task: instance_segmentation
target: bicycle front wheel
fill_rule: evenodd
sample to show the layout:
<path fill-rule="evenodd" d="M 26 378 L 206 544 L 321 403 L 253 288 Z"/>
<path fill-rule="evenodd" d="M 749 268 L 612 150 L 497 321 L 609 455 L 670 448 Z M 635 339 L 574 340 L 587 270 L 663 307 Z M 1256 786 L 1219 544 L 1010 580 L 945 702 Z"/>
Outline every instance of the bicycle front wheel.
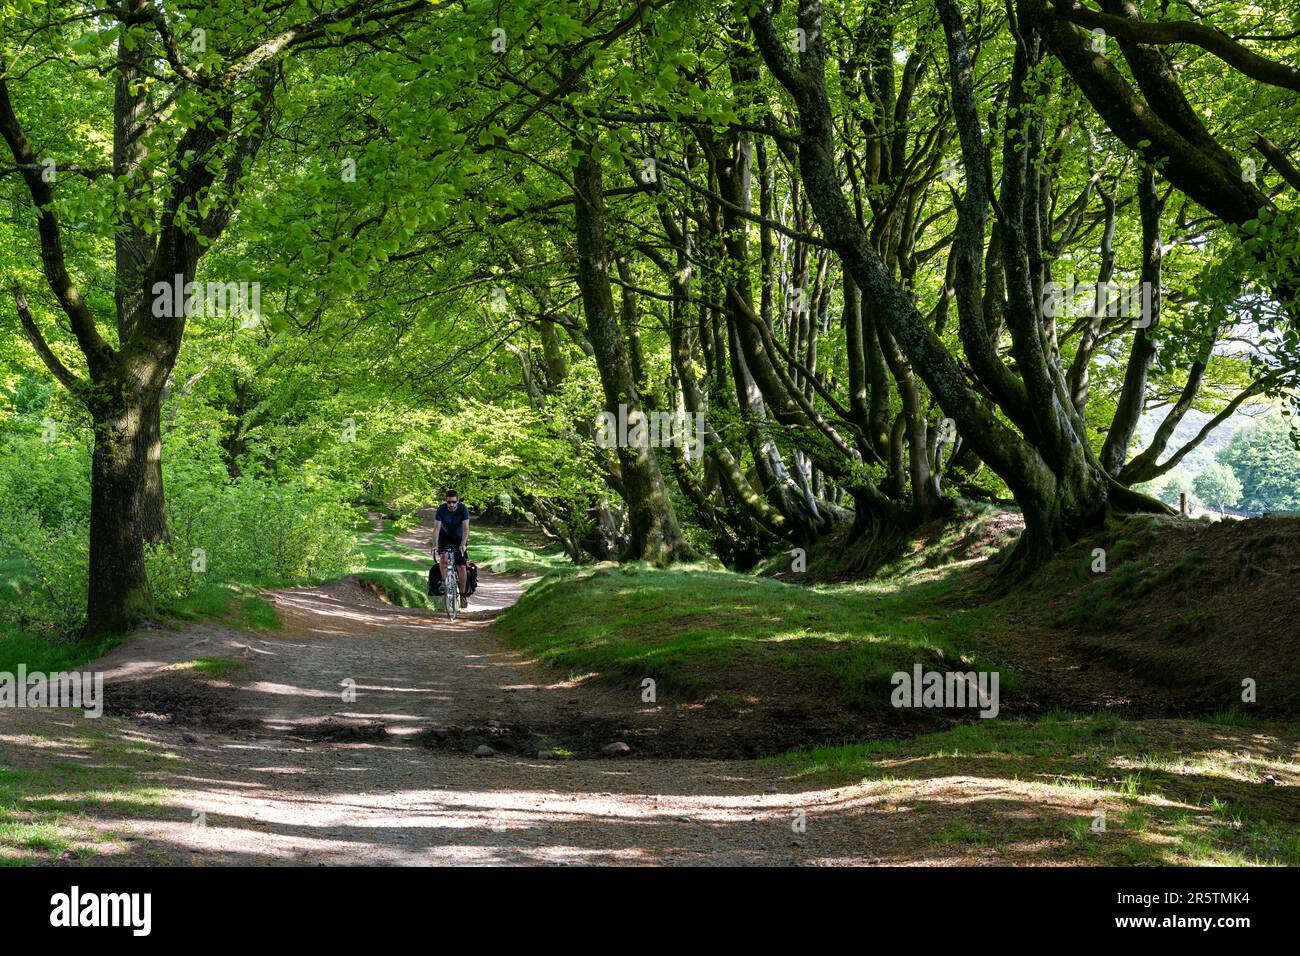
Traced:
<path fill-rule="evenodd" d="M 444 603 L 447 619 L 453 622 L 456 618 L 459 602 L 458 585 L 458 579 L 454 562 L 449 555 L 447 572 L 444 584 Z"/>

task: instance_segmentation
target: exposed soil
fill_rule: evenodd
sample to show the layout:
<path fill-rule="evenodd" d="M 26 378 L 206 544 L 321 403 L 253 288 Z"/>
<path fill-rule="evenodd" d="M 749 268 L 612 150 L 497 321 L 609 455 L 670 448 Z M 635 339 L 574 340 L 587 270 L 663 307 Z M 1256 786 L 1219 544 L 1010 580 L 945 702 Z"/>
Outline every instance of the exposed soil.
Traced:
<path fill-rule="evenodd" d="M 1054 710 L 1111 710 L 1133 718 L 1198 716 L 1238 709 L 1266 718 L 1300 718 L 1300 555 L 1300 518 L 1284 517 L 1215 521 L 1137 515 L 1066 551 L 1027 581 L 1001 579 L 996 558 L 963 567 L 959 589 L 947 600 L 955 608 L 1001 601 L 995 628 L 975 638 L 975 647 L 1022 678 L 1015 693 L 1003 693 L 1003 714 L 1032 716 Z M 904 550 L 913 568 L 932 568 L 981 558 L 1013 544 L 1022 526 L 1018 513 L 987 514 L 965 523 L 956 539 L 938 540 L 952 530 L 938 524 L 921 529 Z M 858 580 L 863 574 L 838 570 L 830 562 L 805 574 L 773 574 L 794 584 Z M 1092 571 L 1096 547 L 1106 550 L 1106 571 Z M 1242 681 L 1254 681 L 1256 700 L 1244 703 Z M 830 552 L 843 546 L 832 541 L 822 546 Z M 907 729 L 894 727 L 892 736 L 905 735 Z"/>
<path fill-rule="evenodd" d="M 231 686 L 220 687 L 198 677 L 185 674 L 129 679 L 112 684 L 105 696 L 104 713 L 111 715 L 124 716 L 146 721 L 161 721 L 181 727 L 198 727 L 230 735 L 249 735 L 262 727 L 261 721 L 243 712 L 238 691 Z"/>
<path fill-rule="evenodd" d="M 933 840 L 936 830 L 968 813 L 956 793 L 988 799 L 999 789 L 978 781 L 914 784 L 915 805 L 894 805 L 898 787 L 812 788 L 775 763 L 655 757 L 672 751 L 742 752 L 760 745 L 744 732 L 746 715 L 706 716 L 703 703 L 669 709 L 639 704 L 639 689 L 596 688 L 564 679 L 503 645 L 489 628 L 492 614 L 519 596 L 520 583 L 484 572 L 472 612 L 450 625 L 437 614 L 393 608 L 353 581 L 270 593 L 285 627 L 279 632 L 254 634 L 207 624 L 141 632 L 89 667 L 106 672 L 106 717 L 94 723 L 53 710 L 0 713 L 0 763 L 21 768 L 41 762 L 54 745 L 65 763 L 103 766 L 105 759 L 78 736 L 88 725 L 119 745 L 161 747 L 169 758 L 132 775 L 138 785 L 166 789 L 161 806 L 64 817 L 64 826 L 95 833 L 96 856 L 65 861 L 119 864 L 628 863 L 765 864 L 1060 862 L 1053 854 L 1065 847 L 1057 820 L 1088 809 L 1054 806 L 1015 849 L 955 847 Z M 182 664 L 197 658 L 230 658 L 245 663 L 226 680 L 205 679 Z M 354 680 L 356 700 L 344 701 L 339 682 Z M 606 754 L 607 744 L 627 743 L 626 754 Z M 483 745 L 492 748 L 492 757 L 472 756 Z M 808 831 L 791 826 L 806 817 Z"/>
<path fill-rule="evenodd" d="M 1062 555 L 1030 584 L 992 643 L 1001 655 L 1028 677 L 1031 685 L 1051 705 L 1077 706 L 1070 698 L 1091 698 L 1098 704 L 1139 716 L 1177 716 L 1214 713 L 1236 708 L 1272 718 L 1300 715 L 1300 518 L 1274 518 L 1213 522 L 1168 518 L 1136 518 L 1114 528 L 1101 542 L 1088 542 Z M 1093 548 L 1103 544 L 1107 553 L 1106 571 L 1092 572 Z M 1245 679 L 1255 682 L 1256 700 L 1246 704 L 1241 698 Z"/>
<path fill-rule="evenodd" d="M 472 753 L 483 745 L 503 754 L 532 755 L 544 751 L 579 759 L 646 757 L 731 759 L 760 757 L 799 747 L 853 740 L 895 738 L 948 727 L 952 721 L 930 712 L 885 713 L 826 705 L 791 678 L 766 687 L 761 674 L 731 674 L 704 697 L 661 687 L 658 703 L 642 703 L 640 687 L 566 677 L 503 645 L 490 627 L 493 617 L 522 594 L 522 581 L 492 574 L 485 566 L 472 607 L 450 625 L 437 613 L 395 607 L 355 579 L 270 593 L 283 625 L 282 631 L 250 633 L 209 624 L 143 633 L 97 662 L 109 681 L 105 707 L 110 714 L 239 736 L 324 741 L 396 740 L 443 752 Z M 1261 714 L 1295 714 L 1292 675 L 1299 672 L 1300 521 L 1273 519 L 1241 523 L 1161 522 L 1160 534 L 1148 534 L 1149 524 L 1125 525 L 1114 533 L 1107 575 L 1092 575 L 1073 566 L 1090 561 L 1091 547 L 1067 554 L 1029 586 L 981 642 L 1022 679 L 1015 693 L 1003 693 L 1003 715 L 1032 715 L 1053 710 L 1116 710 L 1134 717 L 1181 716 L 1226 711 L 1239 700 L 1239 674 L 1258 680 Z M 1070 621 L 1071 610 L 1101 603 L 1114 586 L 1126 597 L 1103 631 Z M 225 680 L 208 680 L 177 664 L 197 658 L 230 658 L 242 665 Z M 954 601 L 988 600 L 989 570 L 981 569 Z M 1198 629 L 1170 628 L 1185 619 L 1214 621 Z M 605 749 L 617 741 L 629 745 L 628 754 L 610 755 Z M 1002 524 L 985 522 L 980 535 L 1003 534 Z M 402 543 L 419 547 L 422 532 L 417 529 Z"/>

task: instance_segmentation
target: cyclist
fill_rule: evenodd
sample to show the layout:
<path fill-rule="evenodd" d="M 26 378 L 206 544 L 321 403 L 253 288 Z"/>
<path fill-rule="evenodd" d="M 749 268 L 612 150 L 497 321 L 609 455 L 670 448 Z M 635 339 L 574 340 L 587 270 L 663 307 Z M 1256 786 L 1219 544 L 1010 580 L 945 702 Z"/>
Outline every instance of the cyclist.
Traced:
<path fill-rule="evenodd" d="M 439 564 L 440 580 L 445 579 L 447 552 L 451 552 L 457 572 L 462 609 L 467 607 L 467 545 L 469 534 L 470 517 L 467 507 L 460 500 L 457 491 L 449 489 L 445 493 L 445 502 L 436 509 L 434 525 L 435 548 Z"/>

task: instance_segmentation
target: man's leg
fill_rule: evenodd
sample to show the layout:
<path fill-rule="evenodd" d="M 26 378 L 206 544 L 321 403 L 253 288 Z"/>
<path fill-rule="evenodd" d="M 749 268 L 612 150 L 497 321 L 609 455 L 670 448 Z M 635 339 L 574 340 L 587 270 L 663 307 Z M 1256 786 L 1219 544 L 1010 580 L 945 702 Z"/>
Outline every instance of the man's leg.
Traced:
<path fill-rule="evenodd" d="M 462 597 L 462 607 L 467 606 L 467 558 L 462 558 L 458 568 L 459 592 Z"/>

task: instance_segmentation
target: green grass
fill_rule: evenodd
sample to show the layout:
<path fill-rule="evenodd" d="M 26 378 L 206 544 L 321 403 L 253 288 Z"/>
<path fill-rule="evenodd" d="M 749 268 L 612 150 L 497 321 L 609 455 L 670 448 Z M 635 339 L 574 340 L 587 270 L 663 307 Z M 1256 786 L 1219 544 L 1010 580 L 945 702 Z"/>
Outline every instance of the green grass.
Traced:
<path fill-rule="evenodd" d="M 1221 713 L 1208 716 L 1202 719 L 1206 722 L 1223 726 L 1247 728 L 1257 728 L 1263 726 L 1262 722 L 1255 716 L 1236 710 L 1230 710 Z"/>
<path fill-rule="evenodd" d="M 800 774 L 831 780 L 883 772 L 877 760 L 884 757 L 900 757 L 924 754 L 929 757 L 957 758 L 995 754 L 1010 754 L 1051 759 L 1069 757 L 1093 747 L 1133 747 L 1139 742 L 1130 723 L 1115 715 L 1107 714 L 1081 719 L 1068 714 L 1055 713 L 1034 721 L 1004 720 L 980 720 L 958 726 L 944 732 L 903 740 L 885 740 L 810 749 L 771 759 L 786 762 Z"/>
<path fill-rule="evenodd" d="M 958 821 L 938 830 L 935 841 L 947 844 L 1008 844 L 1042 835 L 1040 822 L 1056 803 L 1083 801 L 1106 807 L 1106 831 L 1093 832 L 1091 814 L 1075 812 L 1054 828 L 1067 844 L 1057 852 L 1113 865 L 1142 864 L 1300 865 L 1300 812 L 1272 780 L 1298 774 L 1296 727 L 1253 723 L 1249 734 L 1224 721 L 1127 721 L 1113 715 L 1084 716 L 1058 713 L 1034 720 L 978 720 L 949 730 L 908 739 L 816 748 L 767 759 L 787 768 L 801 783 L 826 786 L 855 782 L 941 782 L 949 776 L 985 778 L 993 790 L 1023 789 L 1023 806 L 1003 798 L 1004 813 L 979 827 Z"/>
<path fill-rule="evenodd" d="M 52 672 L 73 669 L 105 653 L 121 641 L 122 637 L 111 637 L 89 641 L 56 642 L 10 627 L 0 624 L 0 671 L 14 673 L 20 664 L 25 665 L 28 671 Z"/>
<path fill-rule="evenodd" d="M 997 531 L 995 526 L 1005 512 L 989 504 L 967 501 L 958 504 L 956 514 L 918 529 L 910 534 L 886 534 L 880 538 L 865 535 L 860 541 L 846 545 L 847 527 L 818 542 L 804 555 L 806 567 L 797 575 L 802 579 L 814 580 L 851 574 L 868 574 L 878 579 L 926 576 L 956 560 L 967 562 L 989 558 L 1008 542 L 1007 533 Z M 785 550 L 760 561 L 754 569 L 756 575 L 789 577 L 793 570 L 793 550 Z"/>
<path fill-rule="evenodd" d="M 502 614 L 499 623 L 511 643 L 573 674 L 597 674 L 616 683 L 651 677 L 668 685 L 710 687 L 726 682 L 758 693 L 771 678 L 819 686 L 844 705 L 890 708 L 891 675 L 921 662 L 929 669 L 999 670 L 1002 691 L 1015 687 L 1014 675 L 970 653 L 968 637 L 986 621 L 986 610 L 934 606 L 949 593 L 950 581 L 862 583 L 807 587 L 754 576 L 692 568 L 661 569 L 634 565 L 587 569 L 546 577 L 529 589 L 519 603 Z"/>
<path fill-rule="evenodd" d="M 1078 586 L 1072 602 L 1052 622 L 1057 626 L 1076 626 L 1090 632 L 1100 632 L 1116 627 L 1122 616 L 1140 604 L 1144 597 L 1159 589 L 1174 586 L 1186 589 L 1193 588 L 1204 571 L 1205 556 L 1196 552 L 1188 552 L 1176 564 L 1163 569 L 1142 564 L 1135 559 L 1142 544 L 1122 537 L 1106 547 L 1107 571 L 1091 572 L 1091 548 L 1074 566 L 1074 581 Z M 1171 623 L 1171 633 L 1175 634 L 1192 621 L 1182 620 Z"/>
<path fill-rule="evenodd" d="M 232 584 L 207 584 L 184 598 L 164 603 L 156 610 L 159 618 L 180 621 L 216 620 L 233 628 L 249 630 L 277 630 L 281 627 L 275 608 L 258 594 L 259 588 L 288 586 L 304 582 L 261 580 Z M 397 543 L 392 521 L 386 522 L 384 530 L 372 534 L 369 520 L 361 520 L 355 530 L 363 536 L 360 547 L 367 563 L 358 576 L 380 588 L 389 600 L 404 607 L 436 609 L 435 603 L 425 593 L 431 556 Z M 87 642 L 72 640 L 56 641 L 0 623 L 0 671 L 15 672 L 21 663 L 30 671 L 50 672 L 75 668 L 108 652 L 126 636 L 120 635 Z M 530 539 L 526 533 L 511 529 L 479 527 L 472 529 L 471 554 L 478 563 L 504 573 L 544 573 L 570 566 L 566 558 L 553 547 Z M 29 566 L 18 558 L 0 559 L 0 602 L 7 589 L 21 587 L 31 576 Z"/>
<path fill-rule="evenodd" d="M 210 679 L 217 680 L 225 680 L 245 669 L 248 665 L 246 661 L 227 658 L 201 658 L 183 663 L 181 666 L 193 670 Z"/>
<path fill-rule="evenodd" d="M 202 587 L 183 599 L 161 605 L 156 612 L 160 618 L 184 621 L 216 620 L 236 628 L 254 630 L 277 630 L 281 627 L 276 610 L 251 587 L 212 584 Z M 54 672 L 74 669 L 105 654 L 124 639 L 125 635 L 110 636 L 93 640 L 54 640 L 26 632 L 14 626 L 0 624 L 0 671 L 15 672 L 21 663 L 30 671 Z"/>
<path fill-rule="evenodd" d="M 996 835 L 988 830 L 958 821 L 949 824 L 938 831 L 933 838 L 933 842 L 943 845 L 959 844 L 978 847 L 991 846 L 996 843 Z"/>
<path fill-rule="evenodd" d="M 52 672 L 74 668 L 106 652 L 120 641 L 122 637 L 109 637 L 87 642 L 74 640 L 55 640 L 27 632 L 12 624 L 0 622 L 0 671 L 15 672 L 21 663 L 30 671 Z M 21 557 L 0 557 L 0 605 L 8 600 L 9 595 L 16 595 L 36 581 L 32 566 Z"/>
<path fill-rule="evenodd" d="M 169 798 L 171 792 L 149 783 L 149 772 L 177 759 L 151 743 L 115 740 L 97 728 L 76 721 L 22 728 L 23 733 L 41 733 L 62 759 L 39 761 L 28 767 L 0 766 L 0 865 L 12 866 L 48 861 L 69 855 L 83 861 L 103 851 L 95 844 L 111 837 L 89 823 L 96 818 L 144 817 L 158 814 Z"/>
<path fill-rule="evenodd" d="M 401 607 L 431 609 L 435 607 L 433 600 L 426 593 L 428 572 L 433 560 L 427 556 L 421 558 L 418 552 L 400 545 L 391 531 L 386 530 L 375 532 L 361 541 L 359 548 L 365 559 L 365 566 L 356 576 L 380 589 L 391 602 Z"/>
<path fill-rule="evenodd" d="M 487 526 L 472 526 L 469 549 L 472 559 L 477 563 L 497 573 L 510 574 L 541 574 L 574 570 L 574 566 L 558 546 L 516 529 Z"/>
<path fill-rule="evenodd" d="M 207 620 L 216 619 L 234 628 L 256 630 L 278 630 L 281 626 L 276 609 L 251 587 L 213 584 L 202 587 L 186 597 L 163 606 L 160 610 L 164 616 L 186 621 Z"/>

